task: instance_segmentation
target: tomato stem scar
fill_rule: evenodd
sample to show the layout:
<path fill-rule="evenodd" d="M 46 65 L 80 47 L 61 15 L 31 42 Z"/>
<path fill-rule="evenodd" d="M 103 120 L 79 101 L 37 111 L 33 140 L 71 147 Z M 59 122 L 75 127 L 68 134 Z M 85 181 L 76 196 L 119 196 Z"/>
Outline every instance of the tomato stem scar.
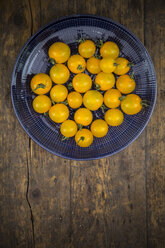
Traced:
<path fill-rule="evenodd" d="M 95 54 L 94 57 L 98 59 L 101 59 L 101 55 L 97 54 Z"/>
<path fill-rule="evenodd" d="M 124 100 L 126 96 L 123 96 L 119 97 L 120 102 L 121 101 Z"/>
<path fill-rule="evenodd" d="M 101 48 L 103 45 L 103 40 L 100 40 L 98 41 L 96 46 L 99 48 Z"/>
<path fill-rule="evenodd" d="M 149 101 L 147 100 L 142 100 L 141 103 L 142 107 L 145 108 L 149 106 Z"/>
<path fill-rule="evenodd" d="M 133 71 L 130 76 L 131 79 L 134 79 L 134 71 Z"/>
<path fill-rule="evenodd" d="M 38 84 L 36 88 L 33 90 L 35 91 L 40 88 L 41 88 L 45 89 L 47 84 L 48 83 L 44 84 L 40 83 L 42 84 Z"/>
<path fill-rule="evenodd" d="M 63 136 L 61 140 L 63 141 L 67 139 L 69 139 L 69 137 Z"/>
<path fill-rule="evenodd" d="M 130 62 L 128 63 L 128 67 L 130 67 L 130 68 L 134 66 L 134 64 Z"/>
<path fill-rule="evenodd" d="M 73 87 L 72 82 L 70 82 L 67 86 L 67 87 L 70 91 Z"/>
<path fill-rule="evenodd" d="M 51 99 L 52 104 L 55 105 L 55 104 L 54 100 Z"/>
<path fill-rule="evenodd" d="M 105 113 L 105 109 L 108 109 L 108 107 L 107 107 L 103 104 L 102 103 L 101 110 L 103 114 Z"/>
<path fill-rule="evenodd" d="M 85 42 L 85 39 L 83 38 L 81 39 L 79 39 L 78 42 L 80 44 Z"/>
<path fill-rule="evenodd" d="M 64 103 L 62 104 L 68 105 L 68 103 L 67 99 L 61 103 Z"/>
<path fill-rule="evenodd" d="M 57 64 L 56 63 L 55 59 L 53 58 L 49 58 L 48 61 L 49 62 L 53 65 Z"/>
<path fill-rule="evenodd" d="M 95 84 L 95 88 L 96 90 L 100 90 L 101 86 L 99 84 Z"/>
<path fill-rule="evenodd" d="M 78 128 L 80 131 L 83 127 L 83 125 L 82 124 L 78 124 Z"/>
<path fill-rule="evenodd" d="M 77 143 L 77 145 L 80 141 L 84 141 L 85 139 L 85 137 L 83 136 L 81 136 Z"/>
<path fill-rule="evenodd" d="M 77 69 L 81 71 L 83 69 L 82 65 L 78 65 Z"/>

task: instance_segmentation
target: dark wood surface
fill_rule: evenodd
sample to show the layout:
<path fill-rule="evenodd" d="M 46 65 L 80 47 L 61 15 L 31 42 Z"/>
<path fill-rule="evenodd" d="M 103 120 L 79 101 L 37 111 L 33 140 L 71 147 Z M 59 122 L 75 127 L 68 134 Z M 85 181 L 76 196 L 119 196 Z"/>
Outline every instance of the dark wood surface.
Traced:
<path fill-rule="evenodd" d="M 76 0 L 62 0 L 58 1 L 46 0 L 23 0 L 0 0 L 0 88 L 0 128 L 1 132 L 0 141 L 0 248 L 89 248 L 165 248 L 165 139 L 164 134 L 165 110 L 165 1 L 143 0 Z M 12 107 L 10 95 L 10 85 L 11 75 L 16 57 L 21 48 L 29 37 L 42 26 L 59 17 L 75 14 L 86 14 L 84 13 L 100 15 L 111 18 L 127 27 L 144 43 L 152 58 L 157 75 L 158 93 L 156 107 L 149 123 L 145 130 L 136 141 L 120 153 L 108 158 L 95 161 L 83 162 L 71 161 L 54 156 L 41 148 L 30 139 L 22 129 L 17 120 Z"/>

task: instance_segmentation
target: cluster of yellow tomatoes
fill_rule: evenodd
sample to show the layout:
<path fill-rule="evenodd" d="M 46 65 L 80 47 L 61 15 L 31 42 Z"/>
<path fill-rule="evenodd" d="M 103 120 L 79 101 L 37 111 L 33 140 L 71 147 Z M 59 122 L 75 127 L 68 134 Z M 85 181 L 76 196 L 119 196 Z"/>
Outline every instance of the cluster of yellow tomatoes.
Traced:
<path fill-rule="evenodd" d="M 33 108 L 38 113 L 44 113 L 48 112 L 50 119 L 56 123 L 61 123 L 60 131 L 64 139 L 75 136 L 76 144 L 82 147 L 87 147 L 91 145 L 93 141 L 93 136 L 100 138 L 105 136 L 108 131 L 108 126 L 118 126 L 123 122 L 124 118 L 123 112 L 129 115 L 137 114 L 142 108 L 142 100 L 137 94 L 130 94 L 135 88 L 136 84 L 133 75 L 127 75 L 132 65 L 125 57 L 119 57 L 119 48 L 115 42 L 109 41 L 100 43 L 99 49 L 92 40 L 80 40 L 78 47 L 78 53 L 80 54 L 71 55 L 71 51 L 69 46 L 62 42 L 56 42 L 50 46 L 48 53 L 50 60 L 53 65 L 50 70 L 49 75 L 42 73 L 36 74 L 31 81 L 31 88 L 33 92 L 37 94 L 33 101 Z M 97 111 L 100 107 L 104 113 L 104 119 L 97 119 L 93 121 L 93 115 L 92 111 Z M 75 109 L 74 120 L 68 120 L 69 116 L 69 107 Z M 70 83 L 69 81 L 71 71 L 75 75 Z M 90 74 L 96 75 L 93 83 Z M 118 76 L 117 81 L 115 78 L 114 73 Z M 52 81 L 56 84 L 52 87 Z M 84 72 L 86 69 L 89 73 L 88 74 Z M 86 127 L 90 125 L 90 130 Z M 121 110 L 117 107 L 121 106 Z M 49 96 L 44 94 L 49 93 Z"/>

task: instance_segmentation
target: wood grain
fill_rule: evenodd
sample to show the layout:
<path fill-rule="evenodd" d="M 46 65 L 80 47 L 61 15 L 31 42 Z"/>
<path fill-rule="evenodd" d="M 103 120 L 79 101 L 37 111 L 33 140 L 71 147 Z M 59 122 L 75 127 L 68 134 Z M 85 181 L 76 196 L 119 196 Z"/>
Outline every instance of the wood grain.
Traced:
<path fill-rule="evenodd" d="M 164 153 L 165 147 L 164 129 L 165 117 L 164 111 L 165 89 L 165 39 L 165 4 L 163 0 L 154 1 L 144 0 L 104 0 L 100 1 L 96 0 L 85 1 L 75 0 L 62 0 L 53 2 L 49 0 L 22 0 L 0 0 L 0 31 L 1 35 L 0 46 L 1 57 L 0 62 L 1 89 L 0 94 L 0 129 L 2 130 L 0 138 L 0 226 L 0 248 L 22 247 L 39 248 L 141 248 L 165 248 L 165 171 L 164 167 L 165 157 Z M 152 57 L 156 70 L 158 82 L 158 98 L 155 111 L 148 126 L 136 141 L 123 151 L 109 158 L 86 162 L 71 161 L 54 156 L 41 148 L 30 139 L 21 128 L 14 114 L 10 98 L 10 80 L 13 67 L 16 57 L 22 46 L 29 37 L 42 26 L 60 17 L 72 14 L 94 14 L 109 17 L 124 25 L 134 33 L 144 43 Z"/>
<path fill-rule="evenodd" d="M 145 204 L 146 200 L 145 185 L 145 133 L 143 133 L 137 141 L 136 141 L 125 150 L 110 158 L 91 162 L 72 162 L 72 208 L 72 227 L 73 231 L 72 238 L 74 247 L 145 247 L 146 243 L 146 209 Z M 131 30 L 143 41 L 143 1 L 117 1 L 112 4 L 117 8 L 106 8 L 106 16 L 116 20 L 126 26 Z M 108 6 L 108 2 L 104 2 L 104 8 Z M 91 9 L 91 13 L 95 15 L 95 10 Z M 99 2 L 96 8 L 99 9 Z M 130 12 L 135 14 L 130 16 Z"/>
<path fill-rule="evenodd" d="M 147 210 L 148 232 L 148 246 L 152 248 L 165 248 L 165 180 L 165 169 L 164 165 L 165 159 L 165 134 L 164 130 L 165 114 L 164 108 L 165 104 L 165 38 L 165 1 L 158 1 L 159 5 L 155 5 L 155 1 L 146 1 L 145 3 L 145 44 L 153 60 L 155 67 L 157 76 L 158 88 L 157 101 L 155 109 L 152 117 L 146 130 L 146 158 L 147 180 Z M 152 25 L 150 24 L 152 19 Z"/>
<path fill-rule="evenodd" d="M 21 247 L 33 247 L 33 239 L 31 219 L 31 214 L 26 195 L 27 191 L 28 183 L 27 170 L 28 156 L 29 138 L 22 129 L 16 119 L 12 106 L 10 96 L 10 85 L 11 75 L 16 57 L 21 48 L 30 35 L 29 24 L 29 18 L 28 5 L 27 1 L 22 2 L 20 1 L 1 1 L 0 14 L 0 31 L 1 35 L 0 48 L 1 59 L 0 60 L 0 76 L 1 80 L 0 101 L 0 127 L 1 131 L 0 140 L 0 155 L 1 153 L 0 172 L 1 177 L 0 184 L 0 239 L 0 248 Z"/>
<path fill-rule="evenodd" d="M 28 194 L 33 214 L 34 222 L 35 248 L 59 248 L 63 243 L 63 247 L 69 247 L 70 243 L 70 161 L 55 156 L 44 150 L 31 140 L 30 145 L 30 158 L 29 171 L 30 175 L 29 194 Z M 52 5 L 52 1 L 30 1 L 32 33 L 36 32 L 40 27 L 62 15 L 67 15 L 67 1 L 62 1 L 57 5 Z M 40 11 L 37 11 L 39 7 Z"/>

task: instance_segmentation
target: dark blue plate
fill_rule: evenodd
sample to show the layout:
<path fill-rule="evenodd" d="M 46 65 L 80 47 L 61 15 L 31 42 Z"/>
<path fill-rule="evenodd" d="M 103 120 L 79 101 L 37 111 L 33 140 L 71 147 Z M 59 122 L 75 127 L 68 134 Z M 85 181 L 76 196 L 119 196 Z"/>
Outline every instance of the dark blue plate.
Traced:
<path fill-rule="evenodd" d="M 141 134 L 148 122 L 153 111 L 156 99 L 156 95 L 157 89 L 155 71 L 150 57 L 147 51 L 141 42 L 131 32 L 121 25 L 109 19 L 90 15 L 76 15 L 57 20 L 49 24 L 41 29 L 30 38 L 22 49 L 16 61 L 14 68 L 12 77 L 11 92 L 13 106 L 17 117 L 21 125 L 30 137 L 43 148 L 56 155 L 66 158 L 78 160 L 83 160 L 96 159 L 112 155 L 120 151 L 125 148 L 130 144 Z M 61 141 L 61 135 L 59 131 L 60 126 L 52 122 L 49 117 L 38 114 L 32 109 L 32 100 L 35 98 L 30 89 L 30 81 L 33 75 L 42 72 L 48 74 L 51 66 L 48 62 L 48 49 L 51 44 L 57 41 L 62 41 L 66 43 L 71 47 L 72 53 L 77 53 L 77 40 L 81 38 L 88 38 L 96 41 L 100 39 L 115 41 L 118 45 L 120 49 L 120 55 L 125 57 L 134 64 L 134 69 L 136 84 L 136 92 L 141 98 L 149 101 L 149 106 L 144 113 L 140 112 L 139 114 L 132 116 L 125 115 L 124 122 L 118 127 L 109 127 L 109 133 L 103 138 L 95 138 L 93 144 L 87 148 L 81 148 L 75 144 L 74 138 L 70 138 L 69 140 Z M 94 118 L 104 118 L 100 110 L 94 113 Z M 70 118 L 73 118 L 73 111 L 71 111 Z"/>

